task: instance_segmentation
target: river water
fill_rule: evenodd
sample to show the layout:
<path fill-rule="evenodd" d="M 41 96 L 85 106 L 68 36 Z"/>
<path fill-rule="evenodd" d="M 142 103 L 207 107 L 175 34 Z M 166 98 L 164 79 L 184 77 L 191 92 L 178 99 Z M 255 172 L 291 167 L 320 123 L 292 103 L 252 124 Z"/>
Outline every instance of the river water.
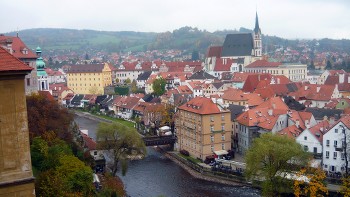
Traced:
<path fill-rule="evenodd" d="M 125 176 L 119 175 L 125 186 L 127 194 L 132 197 L 156 197 L 160 196 L 173 197 L 193 197 L 197 196 L 204 197 L 226 197 L 230 196 L 249 197 L 253 197 L 260 196 L 260 191 L 253 188 L 232 186 L 223 184 L 215 183 L 194 178 L 185 170 L 160 153 L 156 151 L 151 147 L 147 147 L 148 155 L 142 160 L 138 160 L 130 161 L 128 170 Z M 76 116 L 75 119 L 81 129 L 88 129 L 91 136 L 95 139 L 98 122 L 82 117 Z"/>

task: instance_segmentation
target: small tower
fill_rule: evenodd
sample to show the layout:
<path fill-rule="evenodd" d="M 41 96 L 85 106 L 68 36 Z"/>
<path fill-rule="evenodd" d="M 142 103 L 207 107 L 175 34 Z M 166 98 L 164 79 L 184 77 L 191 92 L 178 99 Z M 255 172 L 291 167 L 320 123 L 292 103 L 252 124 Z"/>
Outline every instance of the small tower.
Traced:
<path fill-rule="evenodd" d="M 41 91 L 49 91 L 48 75 L 47 74 L 45 70 L 46 67 L 45 62 L 44 62 L 42 57 L 41 56 L 41 48 L 39 47 L 36 48 L 36 53 L 38 57 L 36 61 L 37 72 L 38 82 L 38 90 Z"/>
<path fill-rule="evenodd" d="M 254 31 L 253 35 L 254 45 L 254 56 L 257 57 L 261 57 L 262 55 L 262 45 L 261 34 L 261 30 L 259 26 L 258 15 L 256 11 L 256 18 Z"/>

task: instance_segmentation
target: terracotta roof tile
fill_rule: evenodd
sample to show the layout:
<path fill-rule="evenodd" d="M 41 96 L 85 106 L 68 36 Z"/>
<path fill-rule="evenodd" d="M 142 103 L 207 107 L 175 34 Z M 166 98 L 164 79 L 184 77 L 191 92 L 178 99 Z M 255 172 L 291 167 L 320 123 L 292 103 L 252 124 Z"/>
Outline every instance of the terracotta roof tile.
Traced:
<path fill-rule="evenodd" d="M 25 64 L 21 61 L 12 55 L 4 49 L 5 48 L 0 47 L 0 72 L 5 72 L 22 71 L 26 71 L 28 72 L 32 70 L 32 68 Z"/>
<path fill-rule="evenodd" d="M 199 114 L 215 114 L 220 113 L 222 112 L 218 105 L 213 102 L 212 99 L 203 97 L 196 97 L 191 100 L 178 108 L 182 110 L 188 111 Z"/>

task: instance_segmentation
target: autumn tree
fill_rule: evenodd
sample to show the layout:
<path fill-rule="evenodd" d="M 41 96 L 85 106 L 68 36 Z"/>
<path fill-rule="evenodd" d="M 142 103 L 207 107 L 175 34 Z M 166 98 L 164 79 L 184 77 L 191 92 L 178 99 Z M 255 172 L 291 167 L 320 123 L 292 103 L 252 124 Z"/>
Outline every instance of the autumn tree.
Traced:
<path fill-rule="evenodd" d="M 98 93 L 98 87 L 96 86 L 91 86 L 89 89 L 89 93 L 93 95 L 99 94 Z"/>
<path fill-rule="evenodd" d="M 307 164 L 309 156 L 297 142 L 284 136 L 276 135 L 269 133 L 265 133 L 253 141 L 251 148 L 247 151 L 245 159 L 246 161 L 246 170 L 245 172 L 247 179 L 254 180 L 258 180 L 262 181 L 262 186 L 263 196 L 277 196 L 281 193 L 284 192 L 286 187 L 291 188 L 290 182 L 286 178 L 287 174 L 297 171 L 300 167 Z"/>
<path fill-rule="evenodd" d="M 130 84 L 131 83 L 131 79 L 129 78 L 128 77 L 125 81 L 126 84 Z"/>
<path fill-rule="evenodd" d="M 133 80 L 131 84 L 131 92 L 133 93 L 137 93 L 138 91 L 137 84 L 136 80 Z"/>
<path fill-rule="evenodd" d="M 154 93 L 156 96 L 160 96 L 164 94 L 165 92 L 165 90 L 166 80 L 162 78 L 158 78 L 154 80 L 152 84 L 152 86 Z"/>
<path fill-rule="evenodd" d="M 55 100 L 51 99 L 39 94 L 33 94 L 26 97 L 27 106 L 28 120 L 28 124 L 30 139 L 31 141 L 34 137 L 41 136 L 46 132 L 53 131 L 56 136 L 60 138 L 70 142 L 72 140 L 71 127 L 73 119 L 73 115 L 67 109 L 60 106 Z"/>
<path fill-rule="evenodd" d="M 307 169 L 305 168 L 301 169 L 296 175 L 296 179 L 294 180 L 294 184 L 293 188 L 294 190 L 294 194 L 296 197 L 303 196 L 317 197 L 318 196 L 324 196 L 328 195 L 328 189 L 325 182 L 326 175 L 324 171 L 320 168 L 316 168 L 308 167 Z"/>
<path fill-rule="evenodd" d="M 347 176 L 343 177 L 342 180 L 342 184 L 340 193 L 345 197 L 350 197 L 350 176 L 345 177 Z"/>
<path fill-rule="evenodd" d="M 119 123 L 111 123 L 113 124 L 105 123 L 100 123 L 97 130 L 98 148 L 102 150 L 109 150 L 113 157 L 113 163 L 112 172 L 115 177 L 118 169 L 119 162 L 120 164 L 121 162 L 122 174 L 125 175 L 127 168 L 127 157 L 130 155 L 140 154 L 145 155 L 146 151 L 145 146 L 141 138 L 135 129 L 126 126 Z"/>

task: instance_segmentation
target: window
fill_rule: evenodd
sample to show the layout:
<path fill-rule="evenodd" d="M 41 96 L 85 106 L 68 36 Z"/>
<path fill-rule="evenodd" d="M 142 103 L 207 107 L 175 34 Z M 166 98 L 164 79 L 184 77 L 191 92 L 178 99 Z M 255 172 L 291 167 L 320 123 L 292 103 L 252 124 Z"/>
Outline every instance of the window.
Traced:
<path fill-rule="evenodd" d="M 214 120 L 214 118 L 211 114 L 210 119 L 210 121 L 213 122 Z"/>
<path fill-rule="evenodd" d="M 329 146 L 330 142 L 330 140 L 326 140 L 326 146 Z"/>
<path fill-rule="evenodd" d="M 334 147 L 337 147 L 337 140 L 334 140 Z"/>
<path fill-rule="evenodd" d="M 221 120 L 224 121 L 225 119 L 225 117 L 223 113 L 221 116 Z"/>
<path fill-rule="evenodd" d="M 214 130 L 214 126 L 210 126 L 210 129 L 212 133 Z"/>
<path fill-rule="evenodd" d="M 335 133 L 338 133 L 338 129 L 335 129 Z"/>
<path fill-rule="evenodd" d="M 225 150 L 225 144 L 222 144 L 222 150 Z"/>
<path fill-rule="evenodd" d="M 222 141 L 226 140 L 225 139 L 225 135 L 223 133 L 221 137 Z"/>
<path fill-rule="evenodd" d="M 304 140 L 306 141 L 307 140 L 307 136 L 304 136 Z"/>
<path fill-rule="evenodd" d="M 224 131 L 225 131 L 225 125 L 221 125 L 221 130 Z"/>
<path fill-rule="evenodd" d="M 214 142 L 214 136 L 210 136 L 211 142 Z"/>
<path fill-rule="evenodd" d="M 341 159 L 344 160 L 345 160 L 345 154 L 343 153 L 341 153 Z"/>
<path fill-rule="evenodd" d="M 333 154 L 333 158 L 336 159 L 337 157 L 337 152 L 334 152 Z"/>
<path fill-rule="evenodd" d="M 314 147 L 313 152 L 316 153 L 317 153 L 317 147 Z"/>
<path fill-rule="evenodd" d="M 214 147 L 215 146 L 211 145 L 211 151 L 214 152 Z"/>
<path fill-rule="evenodd" d="M 308 146 L 305 145 L 304 148 L 305 151 L 308 151 Z"/>
<path fill-rule="evenodd" d="M 326 151 L 326 158 L 329 158 L 329 151 Z"/>
<path fill-rule="evenodd" d="M 27 86 L 30 86 L 30 78 L 27 78 L 26 80 Z"/>

